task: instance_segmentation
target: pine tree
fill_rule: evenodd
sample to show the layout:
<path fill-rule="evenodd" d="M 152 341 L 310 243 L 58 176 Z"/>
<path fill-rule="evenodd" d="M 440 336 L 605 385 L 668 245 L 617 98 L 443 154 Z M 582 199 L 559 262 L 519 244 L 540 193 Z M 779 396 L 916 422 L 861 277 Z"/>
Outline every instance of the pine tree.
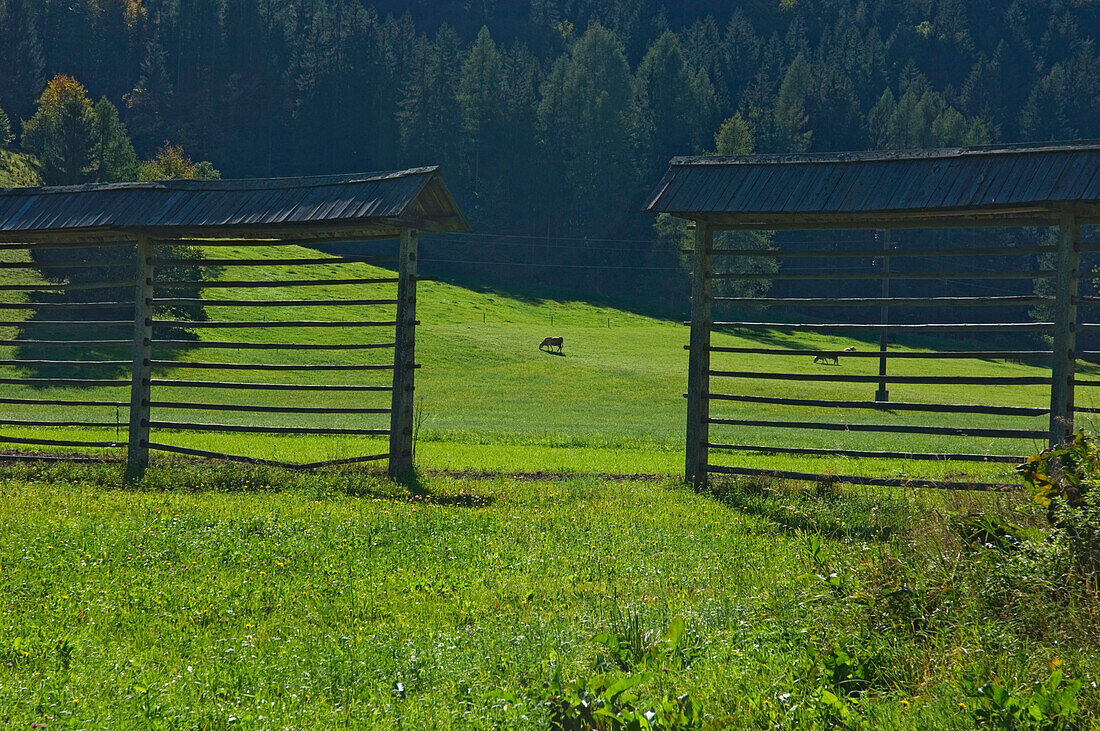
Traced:
<path fill-rule="evenodd" d="M 92 144 L 90 156 L 92 176 L 96 182 L 116 182 L 132 180 L 137 170 L 137 158 L 132 144 L 125 128 L 119 118 L 118 110 L 104 97 L 93 107 Z"/>
<path fill-rule="evenodd" d="M 13 140 L 13 135 L 9 118 L 2 108 L 0 108 L 0 149 L 7 149 Z"/>
<path fill-rule="evenodd" d="M 0 0 L 0 99 L 4 100 L 10 113 L 17 119 L 27 119 L 32 113 L 36 97 L 40 92 L 44 79 L 44 63 L 35 20 L 34 5 L 31 0 Z"/>
<path fill-rule="evenodd" d="M 462 175 L 469 182 L 473 217 L 478 220 L 502 198 L 503 177 L 506 172 L 503 158 L 511 152 L 501 148 L 500 141 L 506 132 L 507 103 L 505 95 L 503 57 L 491 37 L 487 27 L 483 27 L 462 65 L 457 94 L 457 98 L 462 118 L 465 167 Z"/>
<path fill-rule="evenodd" d="M 804 152 L 809 149 L 813 135 L 813 130 L 809 128 L 809 118 L 806 107 L 806 100 L 810 92 L 812 80 L 810 66 L 800 53 L 790 65 L 785 75 L 776 100 L 774 113 L 777 142 L 782 150 L 794 152 Z"/>
<path fill-rule="evenodd" d="M 451 26 L 443 25 L 432 41 L 421 40 L 414 55 L 397 113 L 405 159 L 408 164 L 442 163 L 446 169 L 459 168 L 454 142 L 461 138 L 461 117 L 456 96 L 461 60 L 460 40 Z"/>
<path fill-rule="evenodd" d="M 654 179 L 662 172 L 672 156 L 698 153 L 708 141 L 703 130 L 713 129 L 716 104 L 714 89 L 704 71 L 694 74 L 687 66 L 678 36 L 667 30 L 647 51 L 637 69 L 634 87 L 634 101 L 640 145 L 643 157 L 643 179 Z"/>
<path fill-rule="evenodd" d="M 174 136 L 170 120 L 174 114 L 173 101 L 173 86 L 167 70 L 167 54 L 162 44 L 155 37 L 146 44 L 146 53 L 141 65 L 141 75 L 136 87 L 124 97 L 135 147 L 144 154 L 150 154 L 165 140 Z"/>
<path fill-rule="evenodd" d="M 632 79 L 622 46 L 612 31 L 595 22 L 577 42 L 569 55 L 559 60 L 542 89 L 543 97 L 539 110 L 540 122 L 545 133 L 546 153 L 562 160 L 566 190 L 561 221 L 569 231 L 588 233 L 596 223 L 613 224 L 638 184 L 630 128 Z"/>

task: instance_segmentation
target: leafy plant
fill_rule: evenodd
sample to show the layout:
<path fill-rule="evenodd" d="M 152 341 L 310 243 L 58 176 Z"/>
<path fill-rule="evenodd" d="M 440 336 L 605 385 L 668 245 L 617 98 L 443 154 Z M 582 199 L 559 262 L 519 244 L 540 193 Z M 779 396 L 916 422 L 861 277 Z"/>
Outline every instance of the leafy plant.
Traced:
<path fill-rule="evenodd" d="M 1017 468 L 1029 493 L 1038 504 L 1047 508 L 1049 521 L 1063 530 L 1079 571 L 1094 581 L 1100 565 L 1100 492 L 1092 488 L 1100 482 L 1100 450 L 1096 439 L 1082 430 L 1077 433 L 1072 441 L 1059 447 L 1048 449 L 1030 458 Z"/>
<path fill-rule="evenodd" d="M 986 547 L 1006 551 L 1013 551 L 1018 549 L 1026 538 L 1026 532 L 1023 527 L 1005 520 L 998 516 L 986 514 L 973 514 L 956 518 L 952 526 L 961 539 L 968 545 L 974 547 Z"/>
<path fill-rule="evenodd" d="M 685 634 L 686 622 L 680 617 L 674 617 L 664 632 L 654 629 L 643 629 L 641 616 L 635 612 L 624 618 L 615 606 L 613 610 L 612 631 L 598 633 L 593 640 L 607 649 L 608 656 L 604 664 L 616 664 L 620 670 L 628 671 L 672 665 L 687 669 L 696 654 L 691 646 L 690 637 Z"/>
<path fill-rule="evenodd" d="M 669 731 L 700 728 L 702 718 L 697 703 L 686 693 L 677 697 L 664 696 L 658 704 L 650 705 L 640 704 L 635 689 L 652 678 L 653 673 L 641 673 L 622 677 L 601 675 L 590 679 L 582 678 L 573 682 L 562 682 L 559 677 L 552 679 L 547 700 L 551 711 L 551 729 L 566 731 L 578 731 L 590 729 L 624 731 Z"/>
<path fill-rule="evenodd" d="M 972 700 L 971 710 L 978 727 L 1010 730 L 1019 729 L 1077 729 L 1080 719 L 1077 696 L 1083 683 L 1079 680 L 1065 682 L 1062 670 L 1055 668 L 1047 680 L 1034 683 L 1029 690 L 1014 691 L 992 680 L 988 680 L 980 685 L 974 680 L 964 681 L 964 691 Z"/>
<path fill-rule="evenodd" d="M 1017 468 L 1026 488 L 1037 503 L 1053 510 L 1061 502 L 1076 508 L 1084 507 L 1086 494 L 1100 477 L 1100 452 L 1094 439 L 1081 429 L 1069 443 L 1045 450 L 1029 458 Z"/>

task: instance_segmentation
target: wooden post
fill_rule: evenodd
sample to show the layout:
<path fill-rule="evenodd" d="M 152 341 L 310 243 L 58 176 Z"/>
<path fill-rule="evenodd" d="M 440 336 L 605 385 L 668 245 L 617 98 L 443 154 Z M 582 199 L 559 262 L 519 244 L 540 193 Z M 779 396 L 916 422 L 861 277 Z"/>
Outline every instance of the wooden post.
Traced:
<path fill-rule="evenodd" d="M 706 486 L 707 479 L 709 428 L 709 383 L 712 303 L 711 288 L 713 232 L 709 225 L 699 221 L 696 226 L 693 254 L 691 310 L 691 327 L 690 331 L 685 473 L 685 480 L 698 487 Z"/>
<path fill-rule="evenodd" d="M 886 354 L 888 346 L 888 332 L 885 327 L 889 322 L 889 305 L 884 303 L 880 308 L 880 323 L 884 326 L 880 332 L 880 342 L 879 375 L 881 379 L 875 395 L 875 402 L 887 402 L 889 398 L 889 393 L 885 379 L 887 372 L 887 361 Z M 881 279 L 881 296 L 884 301 L 890 297 L 890 285 L 888 276 Z M 882 238 L 884 252 L 890 251 L 890 232 L 885 230 L 878 233 Z M 890 273 L 890 256 L 885 252 L 882 259 L 882 270 L 885 275 Z"/>
<path fill-rule="evenodd" d="M 1066 442 L 1071 438 L 1074 430 L 1074 385 L 1076 358 L 1076 335 L 1075 330 L 1077 317 L 1075 300 L 1078 287 L 1080 226 L 1072 213 L 1060 217 L 1057 260 L 1055 300 L 1050 421 L 1050 442 L 1052 446 Z"/>
<path fill-rule="evenodd" d="M 389 476 L 395 480 L 406 480 L 411 477 L 413 469 L 412 457 L 414 380 L 415 368 L 415 337 L 417 266 L 417 231 L 402 228 L 400 239 L 398 297 L 396 316 L 396 330 L 391 409 L 389 463 Z"/>
<path fill-rule="evenodd" d="M 148 238 L 143 237 L 136 243 L 135 295 L 132 358 L 131 393 L 129 415 L 126 481 L 136 481 L 143 477 L 149 461 L 149 439 L 152 320 L 153 270 L 152 262 L 153 248 Z"/>

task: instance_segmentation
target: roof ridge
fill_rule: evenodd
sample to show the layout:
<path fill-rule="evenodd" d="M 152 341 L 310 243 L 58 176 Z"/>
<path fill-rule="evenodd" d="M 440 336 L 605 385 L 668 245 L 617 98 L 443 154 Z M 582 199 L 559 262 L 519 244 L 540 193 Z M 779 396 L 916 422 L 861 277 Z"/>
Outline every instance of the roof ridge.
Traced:
<path fill-rule="evenodd" d="M 1011 154 L 1040 154 L 1047 153 L 1100 151 L 1100 138 L 1076 141 L 1060 142 L 1039 142 L 945 148 L 804 153 L 769 153 L 729 156 L 712 155 L 680 156 L 672 158 L 670 166 L 710 165 L 795 164 L 894 161 L 934 159 L 950 159 L 962 157 L 987 157 Z"/>
<path fill-rule="evenodd" d="M 15 195 L 45 195 L 81 192 L 95 192 L 119 190 L 189 190 L 238 191 L 304 188 L 315 188 L 371 182 L 438 173 L 441 166 L 423 166 L 412 168 L 386 171 L 289 177 L 259 178 L 239 178 L 208 180 L 176 179 L 153 181 L 137 181 L 59 186 L 42 186 L 11 188 L 0 188 L 0 196 Z"/>

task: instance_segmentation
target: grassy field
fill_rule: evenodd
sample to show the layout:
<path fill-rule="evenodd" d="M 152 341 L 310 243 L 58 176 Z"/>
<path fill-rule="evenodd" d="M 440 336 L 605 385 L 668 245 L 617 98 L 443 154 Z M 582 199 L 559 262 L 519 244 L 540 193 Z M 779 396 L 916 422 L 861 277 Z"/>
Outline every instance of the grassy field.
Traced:
<path fill-rule="evenodd" d="M 422 466 L 448 469 L 565 470 L 580 472 L 675 474 L 681 470 L 687 329 L 679 324 L 583 303 L 531 299 L 505 293 L 429 282 L 420 286 L 417 406 L 419 414 L 417 457 Z M 839 432 L 772 430 L 744 427 L 714 427 L 715 441 L 881 450 L 1029 454 L 1043 447 L 1041 441 Z M 288 460 L 336 458 L 380 452 L 380 440 L 356 438 L 267 437 L 159 431 L 156 439 L 176 444 Z M 1044 418 L 830 411 L 749 404 L 714 403 L 714 415 L 739 418 L 796 419 L 965 426 L 1044 428 Z M 972 464 L 869 462 L 842 458 L 786 457 L 739 453 L 714 457 L 727 464 L 825 472 L 939 476 L 964 474 L 990 480 L 1010 477 L 1011 467 Z M 1048 397 L 1044 386 L 1002 387 L 892 385 L 892 400 L 1044 405 Z M 213 350 L 154 353 L 157 358 L 230 362 L 321 363 L 383 362 L 385 351 L 302 352 Z M 714 391 L 821 398 L 871 399 L 875 385 L 715 379 Z M 809 357 L 715 354 L 714 367 L 741 370 L 876 374 L 874 359 L 842 359 L 839 367 L 814 365 Z M 204 330 L 203 339 L 385 342 L 391 335 L 376 328 L 353 330 Z M 383 318 L 392 316 L 391 308 L 360 308 L 354 315 L 327 307 L 291 308 L 209 307 L 212 319 L 296 319 Z M 875 347 L 847 338 L 800 333 L 717 333 L 716 345 L 781 345 L 803 348 Z M 381 271 L 360 263 L 318 267 L 227 268 L 222 277 L 270 279 L 281 277 L 375 276 Z M 936 375 L 1049 375 L 1038 365 L 996 361 L 936 361 Z M 267 393 L 260 402 L 286 405 L 387 406 L 385 394 L 334 394 L 319 401 L 315 394 Z M 252 424 L 272 423 L 270 415 L 157 409 L 155 420 Z M 244 403 L 258 394 L 156 387 L 154 400 Z M 282 425 L 385 427 L 385 416 L 277 416 Z M 315 289 L 207 289 L 208 299 L 293 298 L 321 296 Z M 10 408 L 13 418 L 56 418 L 120 421 L 124 437 L 126 409 L 81 413 Z M 256 381 L 253 373 L 170 369 L 156 375 L 171 378 Z M 387 296 L 388 285 L 331 287 L 323 297 L 360 298 Z M 127 400 L 124 389 L 51 389 L 49 396 Z M 538 351 L 537 342 L 550 333 L 565 337 L 564 357 Z M 891 370 L 902 375 L 927 374 L 928 361 L 894 361 Z M 319 374 L 330 382 L 386 383 L 384 371 L 355 381 L 354 374 Z M 213 257 L 257 257 L 256 248 L 217 248 Z M 285 382 L 317 382 L 317 374 L 259 374 Z M 3 282 L 33 281 L 31 274 L 0 270 Z M 268 252 L 271 257 L 309 255 L 294 246 Z M 1096 395 L 1082 388 L 1079 405 L 1095 406 Z M 42 396 L 45 391 L 5 387 L 5 393 Z M 96 434 L 67 430 L 69 436 L 115 436 L 115 428 Z M 952 341 L 938 341 L 938 347 L 966 346 Z M 4 433 L 27 437 L 30 432 L 5 429 Z M 11 357 L 12 349 L 0 348 L 0 359 Z"/>
<path fill-rule="evenodd" d="M 8 467 L 0 473 L 0 726 L 61 728 L 541 728 L 585 713 L 584 700 L 626 719 L 653 711 L 654 728 L 972 728 L 998 709 L 975 688 L 1002 688 L 1008 705 L 1042 706 L 1041 719 L 1089 724 L 1097 718 L 1096 604 L 1073 585 L 1052 585 L 1063 560 L 1049 542 L 1005 549 L 968 543 L 964 516 L 974 513 L 1008 519 L 1039 539 L 1042 517 L 1018 497 L 911 491 L 823 491 L 748 481 L 697 494 L 672 481 L 547 481 L 428 479 L 411 493 L 363 472 L 290 476 L 277 470 L 160 464 L 151 471 L 143 492 L 122 488 L 115 467 Z"/>
<path fill-rule="evenodd" d="M 0 723 L 15 728 L 583 728 L 616 718 L 630 728 L 972 728 L 983 723 L 1015 728 L 1088 728 L 1100 719 L 1097 603 L 1059 535 L 1024 495 L 803 486 L 757 480 L 717 481 L 709 492 L 692 492 L 673 477 L 682 469 L 686 327 L 584 303 L 541 300 L 425 282 L 418 311 L 418 482 L 409 488 L 388 483 L 374 467 L 305 474 L 195 462 L 159 455 L 141 486 L 123 486 L 118 465 L 6 464 L 0 470 Z M 892 435 L 715 428 L 716 440 L 858 448 L 1031 453 L 1043 444 Z M 308 461 L 385 451 L 380 439 L 205 434 L 160 430 L 156 440 L 268 458 Z M 1010 466 L 774 457 L 743 453 L 721 458 L 728 464 L 811 471 L 1013 479 Z M 895 387 L 895 400 L 1042 405 L 1043 388 Z M 3 430 L 17 436 L 125 437 L 126 408 L 81 411 L 4 407 L 10 418 L 119 419 L 117 429 Z M 877 363 L 847 358 L 838 367 L 815 365 L 807 357 L 715 356 L 715 368 L 871 374 Z M 371 330 L 270 332 L 209 330 L 211 340 L 385 342 L 392 334 Z M 729 393 L 867 399 L 874 385 L 723 383 Z M 847 422 L 1042 427 L 1043 420 L 835 412 Z M 844 338 L 775 333 L 715 335 L 721 345 L 782 344 L 807 348 L 873 347 Z M 207 298 L 386 297 L 381 287 L 344 287 L 326 291 L 210 289 Z M 1046 375 L 1038 366 L 998 361 L 944 361 L 939 374 Z M 306 406 L 386 406 L 381 394 L 315 396 L 287 393 L 261 403 Z M 271 424 L 264 414 L 158 409 L 154 419 Z M 381 362 L 382 354 L 262 352 L 270 363 Z M 155 387 L 155 401 L 248 403 L 250 394 Z M 384 416 L 279 416 L 285 425 L 384 427 Z M 127 399 L 127 390 L 5 388 L 5 395 Z M 158 358 L 245 363 L 258 359 L 254 351 L 155 353 Z M 716 416 L 798 419 L 795 411 L 749 404 L 716 408 Z M 293 276 L 373 276 L 379 270 L 354 264 L 292 271 Z M 210 306 L 214 320 L 275 318 L 270 308 Z M 174 368 L 157 377 L 256 380 L 239 372 Z M 331 307 L 300 308 L 277 316 L 305 320 L 347 317 Z M 565 336 L 565 355 L 542 354 L 536 345 L 548 333 Z M 276 278 L 287 271 L 226 269 L 225 278 Z M 275 373 L 270 380 L 352 382 L 350 378 Z M 459 476 L 470 470 L 542 473 L 535 478 Z M 26 273 L 0 269 L 2 283 L 33 282 Z M 377 308 L 354 315 L 376 320 L 393 314 Z M 255 257 L 244 248 L 217 251 L 217 256 Z M 923 366 L 908 360 L 896 372 L 921 374 Z M 655 479 L 610 479 L 601 475 L 639 473 Z"/>

